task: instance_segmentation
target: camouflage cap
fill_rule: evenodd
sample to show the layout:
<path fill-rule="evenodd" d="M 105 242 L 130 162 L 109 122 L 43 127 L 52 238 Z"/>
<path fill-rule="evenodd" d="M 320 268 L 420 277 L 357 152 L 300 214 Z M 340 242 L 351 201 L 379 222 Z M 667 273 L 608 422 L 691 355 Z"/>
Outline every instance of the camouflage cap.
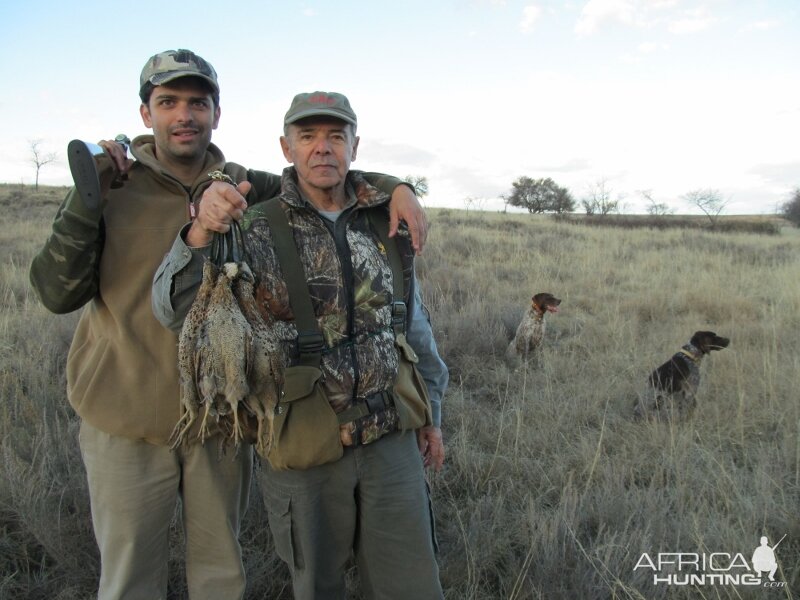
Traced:
<path fill-rule="evenodd" d="M 168 50 L 152 56 L 145 65 L 140 76 L 140 92 L 148 82 L 157 87 L 181 77 L 194 76 L 203 79 L 210 84 L 215 92 L 219 94 L 219 86 L 215 69 L 205 60 L 190 50 L 181 49 L 177 50 Z"/>
<path fill-rule="evenodd" d="M 340 93 L 316 91 L 311 93 L 302 93 L 295 96 L 289 109 L 284 117 L 284 124 L 288 125 L 302 119 L 313 116 L 328 116 L 343 120 L 357 127 L 357 118 L 347 98 Z"/>

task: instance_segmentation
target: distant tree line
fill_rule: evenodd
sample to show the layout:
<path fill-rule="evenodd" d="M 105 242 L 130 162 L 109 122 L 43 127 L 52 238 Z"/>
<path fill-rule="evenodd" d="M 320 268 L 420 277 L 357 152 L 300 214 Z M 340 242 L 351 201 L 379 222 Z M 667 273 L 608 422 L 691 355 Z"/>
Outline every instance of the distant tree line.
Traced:
<path fill-rule="evenodd" d="M 575 212 L 577 203 L 568 189 L 559 185 L 550 177 L 534 179 L 525 175 L 514 180 L 510 194 L 502 196 L 506 205 L 525 209 L 530 213 L 553 213 L 560 215 Z M 609 214 L 623 212 L 624 208 L 622 202 L 625 197 L 621 194 L 613 194 L 605 177 L 589 186 L 588 193 L 579 201 L 586 215 L 602 217 Z M 686 204 L 701 211 L 707 218 L 711 229 L 717 229 L 720 223 L 719 218 L 729 201 L 719 189 L 699 188 L 688 192 L 681 197 Z M 796 226 L 800 228 L 800 186 L 793 190 L 789 199 L 782 207 L 781 215 Z M 671 215 L 676 211 L 665 203 L 655 201 L 651 189 L 637 191 L 648 203 L 647 212 L 651 217 L 662 217 Z M 428 193 L 427 177 L 409 175 L 404 179 L 417 188 L 418 196 L 422 197 Z M 470 197 L 464 200 L 468 210 L 472 207 L 480 208 L 479 199 Z"/>
<path fill-rule="evenodd" d="M 536 179 L 524 175 L 513 182 L 510 194 L 503 197 L 507 205 L 523 208 L 530 213 L 551 213 L 562 214 L 575 212 L 576 202 L 567 188 L 560 186 L 549 177 Z M 605 178 L 601 178 L 588 187 L 587 193 L 580 201 L 581 206 L 587 216 L 602 216 L 623 212 L 624 194 L 614 193 Z M 702 211 L 709 220 L 712 230 L 718 223 L 718 218 L 729 202 L 718 189 L 694 189 L 681 197 L 687 204 Z M 652 190 L 640 190 L 639 194 L 648 201 L 647 213 L 653 216 L 665 216 L 674 212 L 667 204 L 654 201 Z M 800 187 L 795 193 L 794 207 L 800 224 Z"/>
<path fill-rule="evenodd" d="M 510 194 L 503 197 L 507 205 L 523 208 L 532 214 L 537 213 L 549 213 L 562 214 L 574 212 L 577 205 L 576 201 L 567 188 L 560 186 L 551 177 L 535 179 L 525 176 L 521 176 L 512 183 L 512 189 Z M 581 205 L 587 215 L 604 215 L 620 212 L 622 196 L 618 195 L 614 197 L 605 179 L 602 179 L 590 186 L 586 196 L 580 200 Z"/>

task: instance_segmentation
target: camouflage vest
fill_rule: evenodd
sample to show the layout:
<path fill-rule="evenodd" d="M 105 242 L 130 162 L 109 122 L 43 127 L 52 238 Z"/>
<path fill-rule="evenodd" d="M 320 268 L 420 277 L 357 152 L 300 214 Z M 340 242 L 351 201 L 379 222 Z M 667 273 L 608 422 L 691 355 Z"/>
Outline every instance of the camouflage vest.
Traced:
<path fill-rule="evenodd" d="M 311 302 L 324 342 L 321 364 L 327 396 L 337 415 L 374 395 L 391 389 L 397 376 L 398 361 L 392 326 L 392 274 L 385 249 L 365 214 L 369 211 L 386 211 L 389 196 L 370 186 L 359 174 L 349 172 L 346 186 L 351 193 L 351 200 L 333 227 L 333 234 L 315 208 L 301 198 L 294 169 L 290 167 L 283 172 L 281 201 L 306 275 Z M 299 363 L 298 333 L 265 207 L 258 205 L 246 211 L 243 227 L 250 265 L 257 280 L 256 297 L 260 308 L 278 319 L 285 364 L 291 366 Z M 341 442 L 347 446 L 369 443 L 398 428 L 398 415 L 392 406 L 341 425 Z M 413 267 L 413 252 L 407 237 L 398 237 L 398 243 L 403 269 L 407 306 Z"/>

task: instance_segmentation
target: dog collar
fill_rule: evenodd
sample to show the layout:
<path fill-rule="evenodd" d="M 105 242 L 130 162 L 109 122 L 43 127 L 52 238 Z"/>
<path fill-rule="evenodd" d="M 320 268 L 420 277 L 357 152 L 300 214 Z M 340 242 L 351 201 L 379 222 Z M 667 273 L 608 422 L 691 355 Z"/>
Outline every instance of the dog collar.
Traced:
<path fill-rule="evenodd" d="M 694 362 L 698 362 L 701 357 L 702 353 L 693 346 L 691 344 L 687 344 L 681 348 L 680 352 L 686 356 Z"/>

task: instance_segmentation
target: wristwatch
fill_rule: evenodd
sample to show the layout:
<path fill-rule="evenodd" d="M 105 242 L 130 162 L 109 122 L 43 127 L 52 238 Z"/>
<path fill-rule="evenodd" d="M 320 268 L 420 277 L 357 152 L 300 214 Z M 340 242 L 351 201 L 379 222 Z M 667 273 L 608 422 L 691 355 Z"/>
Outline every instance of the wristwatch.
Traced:
<path fill-rule="evenodd" d="M 129 137 L 125 134 L 118 134 L 114 139 L 115 142 L 122 146 L 127 157 L 131 141 Z M 125 174 L 116 176 L 112 181 L 110 187 L 113 189 L 117 189 L 121 187 L 125 181 L 127 181 L 128 177 L 127 173 Z"/>
<path fill-rule="evenodd" d="M 127 152 L 131 142 L 130 138 L 125 134 L 118 134 L 114 139 L 115 142 L 123 146 Z"/>

